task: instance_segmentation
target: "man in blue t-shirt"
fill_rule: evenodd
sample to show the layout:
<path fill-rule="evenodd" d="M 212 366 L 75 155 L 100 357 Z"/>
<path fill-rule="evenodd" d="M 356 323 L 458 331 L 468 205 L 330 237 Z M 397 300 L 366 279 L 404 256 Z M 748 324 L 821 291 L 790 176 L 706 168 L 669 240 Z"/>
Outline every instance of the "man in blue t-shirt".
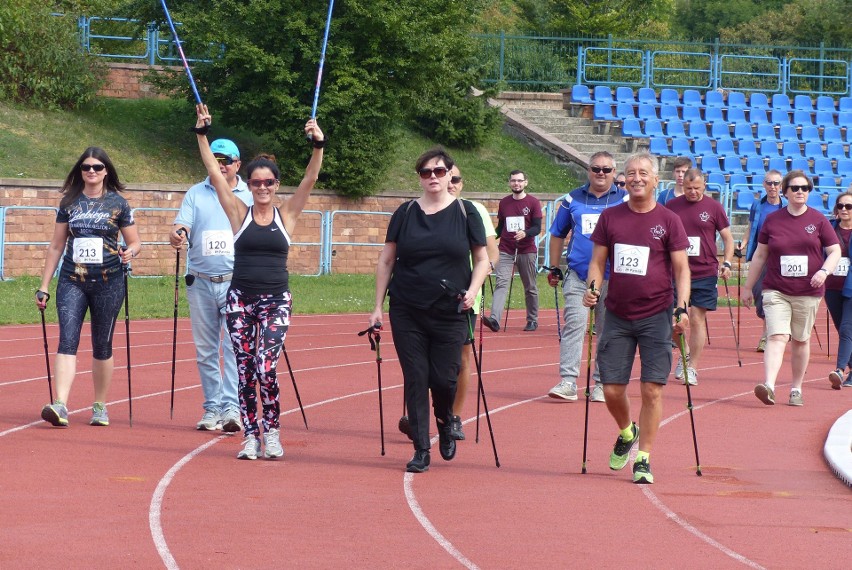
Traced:
<path fill-rule="evenodd" d="M 614 185 L 615 163 L 611 154 L 604 150 L 591 155 L 588 171 L 588 183 L 572 191 L 559 201 L 556 215 L 550 229 L 551 237 L 549 251 L 550 266 L 556 267 L 560 265 L 566 237 L 571 234 L 565 257 L 567 264 L 563 285 L 564 305 L 564 321 L 561 333 L 560 350 L 560 382 L 547 393 L 552 398 L 570 401 L 577 401 L 577 381 L 589 311 L 582 303 L 593 245 L 590 238 L 601 212 L 607 208 L 623 203 L 627 198 L 627 191 Z M 595 402 L 604 402 L 604 395 L 598 371 L 594 369 L 595 386 L 590 399 Z M 599 303 L 595 314 L 595 327 L 597 335 L 603 331 L 605 310 L 603 303 Z M 601 292 L 601 299 L 606 297 L 608 273 L 604 281 L 596 285 Z M 548 276 L 549 285 L 556 288 L 559 276 L 553 271 Z"/>

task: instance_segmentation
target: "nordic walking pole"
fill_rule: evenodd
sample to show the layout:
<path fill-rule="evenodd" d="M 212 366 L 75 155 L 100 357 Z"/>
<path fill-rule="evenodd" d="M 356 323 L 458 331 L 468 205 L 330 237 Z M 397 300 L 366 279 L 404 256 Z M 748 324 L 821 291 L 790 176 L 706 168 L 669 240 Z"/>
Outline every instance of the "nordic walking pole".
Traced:
<path fill-rule="evenodd" d="M 588 345 L 587 352 L 587 366 L 585 398 L 585 409 L 584 432 L 583 447 L 582 474 L 587 474 L 587 448 L 588 426 L 590 395 L 590 384 L 591 378 L 593 331 L 595 315 L 594 306 L 589 308 L 589 321 L 587 329 L 587 341 Z M 595 283 L 593 280 L 589 286 L 590 293 L 595 293 Z"/>
<path fill-rule="evenodd" d="M 693 411 L 693 405 L 691 397 L 690 383 L 685 375 L 685 383 L 687 394 L 687 407 L 689 411 L 696 464 L 696 476 L 702 476 L 695 427 Z M 684 334 L 680 333 L 678 336 L 678 340 L 681 354 L 682 364 L 685 372 L 687 370 L 688 364 L 685 354 L 686 354 L 686 343 Z"/>
<path fill-rule="evenodd" d="M 298 389 L 296 383 L 294 375 L 285 346 L 282 346 L 282 350 L 288 369 L 289 373 L 296 397 L 301 413 L 306 430 L 308 429 L 308 426 L 304 410 Z"/>
<path fill-rule="evenodd" d="M 480 407 L 481 399 L 479 390 L 477 388 L 477 402 L 476 425 L 475 443 L 479 443 L 480 412 Z M 479 320 L 479 349 L 480 361 L 479 365 L 481 369 L 482 364 L 481 362 L 483 350 L 483 322 L 481 318 Z M 483 282 L 482 291 L 482 295 L 480 301 L 480 315 L 484 315 L 485 295 L 485 287 Z M 489 273 L 489 282 L 491 281 Z M 492 297 L 493 295 L 493 288 L 492 290 Z"/>
<path fill-rule="evenodd" d="M 734 337 L 739 367 L 742 367 L 742 362 L 740 354 L 739 339 L 738 333 L 735 326 L 734 319 L 733 310 L 731 306 L 731 299 L 730 297 L 727 279 L 723 279 L 724 284 L 727 302 L 730 316 L 731 320 L 732 330 Z"/>
<path fill-rule="evenodd" d="M 548 282 L 551 276 L 555 278 L 556 282 L 553 286 L 554 290 L 554 294 L 556 314 L 557 330 L 558 342 L 561 343 L 561 328 L 558 291 L 558 285 L 560 281 L 564 280 L 564 274 L 558 266 L 549 267 L 547 266 L 542 266 L 542 269 L 549 271 Z"/>
<path fill-rule="evenodd" d="M 316 118 L 320 89 L 322 78 L 325 58 L 332 16 L 334 0 L 329 0 L 329 4 L 326 24 L 321 51 L 321 55 L 318 67 L 318 71 L 310 118 L 314 119 Z M 312 137 L 309 133 L 308 138 L 311 139 Z"/>
<path fill-rule="evenodd" d="M 831 344 L 830 339 L 830 331 L 829 312 L 826 306 L 826 333 L 827 339 L 826 346 L 827 358 L 830 359 L 831 357 L 831 352 L 830 348 Z"/>
<path fill-rule="evenodd" d="M 131 369 L 130 329 L 129 306 L 129 297 L 128 278 L 131 268 L 129 263 L 122 263 L 123 269 L 125 293 L 124 298 L 126 341 L 127 369 L 128 385 L 129 421 L 129 425 L 132 429 L 132 392 Z M 126 248 L 122 247 L 122 251 Z"/>
<path fill-rule="evenodd" d="M 198 91 L 191 71 L 175 27 L 167 6 L 165 0 L 160 0 L 166 17 L 166 19 L 172 34 L 175 45 L 176 45 L 192 90 L 197 104 L 202 104 L 202 101 Z"/>
<path fill-rule="evenodd" d="M 176 251 L 175 287 L 174 292 L 174 306 L 173 329 L 173 343 L 171 377 L 170 408 L 170 419 L 173 419 L 174 400 L 175 390 L 176 362 L 176 351 L 177 329 L 178 314 L 179 294 L 179 281 L 180 259 L 180 247 Z M 178 236 L 187 234 L 183 227 L 175 232 Z"/>
<path fill-rule="evenodd" d="M 500 468 L 500 464 L 498 455 L 489 411 L 482 381 L 482 369 L 480 357 L 473 342 L 471 342 L 471 346 L 475 362 L 478 379 L 478 398 L 481 397 L 487 423 L 489 430 L 496 467 Z M 473 326 L 470 319 L 470 313 L 468 313 L 468 325 L 471 341 L 473 338 Z M 478 441 L 478 433 L 477 435 L 477 443 Z"/>
<path fill-rule="evenodd" d="M 707 319 L 705 319 L 705 331 L 707 344 L 709 347 L 711 343 L 710 338 L 709 324 Z"/>
<path fill-rule="evenodd" d="M 368 339 L 372 350 L 376 352 L 377 374 L 378 389 L 379 409 L 381 447 L 381 456 L 385 455 L 384 433 L 383 414 L 382 386 L 381 369 L 381 364 L 382 360 L 380 352 L 380 342 L 381 338 L 380 333 L 382 326 L 380 322 L 376 322 L 374 325 L 358 333 L 358 336 L 368 335 Z"/>
<path fill-rule="evenodd" d="M 503 331 L 504 333 L 506 330 L 509 313 L 511 305 L 511 297 L 514 280 L 516 266 L 517 262 L 518 252 L 517 244 L 515 250 L 513 260 L 512 271 L 508 293 L 507 297 L 506 308 L 506 313 L 504 318 Z"/>
<path fill-rule="evenodd" d="M 50 398 L 49 402 L 53 404 L 52 385 L 51 372 L 47 339 L 46 325 L 44 312 L 45 308 L 40 308 L 41 322 L 42 326 L 44 349 L 47 374 L 47 379 Z M 49 301 L 50 297 L 49 293 L 38 290 L 36 294 L 37 299 L 40 301 L 44 301 L 45 305 Z"/>
<path fill-rule="evenodd" d="M 738 341 L 741 337 L 740 330 L 740 325 L 741 321 L 740 317 L 741 313 L 741 307 L 742 303 L 740 302 L 741 296 L 741 262 L 743 255 L 741 249 L 742 241 L 739 241 L 734 251 L 734 254 L 737 259 L 737 301 L 738 299 L 736 321 L 737 321 L 735 337 Z"/>
<path fill-rule="evenodd" d="M 821 350 L 823 348 L 822 345 L 817 326 L 814 323 L 813 329 L 812 329 L 815 334 L 819 347 Z"/>

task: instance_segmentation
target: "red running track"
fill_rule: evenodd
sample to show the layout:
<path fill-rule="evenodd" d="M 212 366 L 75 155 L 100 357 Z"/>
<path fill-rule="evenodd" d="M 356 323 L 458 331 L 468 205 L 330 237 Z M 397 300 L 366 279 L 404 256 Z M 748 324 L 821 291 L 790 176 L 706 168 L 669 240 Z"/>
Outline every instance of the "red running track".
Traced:
<path fill-rule="evenodd" d="M 375 354 L 356 332 L 367 326 L 364 315 L 295 316 L 287 344 L 311 430 L 305 431 L 282 358 L 283 461 L 236 461 L 241 438 L 195 431 L 202 401 L 188 321 L 180 320 L 174 419 L 169 419 L 172 321 L 132 322 L 133 428 L 128 423 L 124 326 L 119 326 L 115 341 L 116 373 L 110 393 L 110 428 L 87 426 L 92 395 L 89 351 L 82 351 L 70 405 L 71 428 L 55 429 L 38 419 L 47 395 L 40 326 L 0 327 L 0 453 L 0 568 L 253 568 L 257 567 L 448 568 L 576 567 L 711 568 L 844 568 L 852 557 L 852 494 L 825 466 L 820 449 L 831 422 L 852 406 L 852 390 L 832 391 L 825 377 L 833 364 L 815 344 L 801 408 L 764 406 L 751 393 L 762 372 L 761 355 L 752 352 L 761 328 L 751 312 L 743 311 L 743 368 L 738 368 L 728 312 L 711 314 L 710 337 L 693 395 L 703 477 L 696 477 L 685 389 L 674 382 L 665 389 L 664 420 L 652 458 L 655 486 L 633 486 L 628 469 L 612 473 L 606 463 L 617 431 L 603 404 L 590 404 L 588 473 L 581 476 L 584 400 L 568 404 L 544 397 L 559 378 L 555 315 L 550 310 L 535 333 L 522 333 L 523 315 L 510 319 L 509 333 L 485 333 L 484 380 L 501 466 L 496 468 L 484 420 L 478 444 L 474 442 L 476 399 L 471 396 L 465 413 L 467 440 L 460 443 L 456 460 L 446 463 L 435 450 L 431 471 L 418 476 L 403 473 L 413 448 L 395 428 L 401 408 L 401 377 L 389 330 L 382 337 L 386 456 L 380 456 Z M 779 381 L 778 402 L 785 402 L 790 370 L 786 362 Z M 55 350 L 57 329 L 49 327 L 49 345 Z M 638 386 L 629 388 L 638 414 Z"/>

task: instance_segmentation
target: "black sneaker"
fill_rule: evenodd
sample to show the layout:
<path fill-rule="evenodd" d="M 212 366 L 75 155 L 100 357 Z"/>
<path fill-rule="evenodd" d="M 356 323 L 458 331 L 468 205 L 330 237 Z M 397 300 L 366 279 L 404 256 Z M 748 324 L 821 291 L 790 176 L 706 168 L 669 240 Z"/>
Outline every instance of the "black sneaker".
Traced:
<path fill-rule="evenodd" d="M 528 321 L 523 331 L 529 332 L 534 331 L 537 329 L 537 322 L 535 321 Z"/>
<path fill-rule="evenodd" d="M 493 316 L 485 317 L 483 314 L 482 321 L 491 331 L 495 332 L 499 332 L 500 328 L 500 324 Z"/>
<path fill-rule="evenodd" d="M 653 476 L 650 470 L 650 466 L 647 460 L 643 458 L 641 461 L 635 461 L 633 467 L 633 482 L 636 484 L 653 484 L 654 480 Z"/>
<path fill-rule="evenodd" d="M 398 427 L 399 431 L 407 436 L 409 440 L 413 441 L 413 437 L 411 433 L 410 425 L 408 416 L 402 416 L 398 423 Z"/>
<path fill-rule="evenodd" d="M 446 461 L 450 461 L 455 457 L 456 451 L 456 441 L 452 435 L 452 430 L 450 424 L 438 424 L 439 440 L 439 448 L 441 457 Z"/>
<path fill-rule="evenodd" d="M 623 437 L 619 435 L 613 449 L 610 459 L 609 465 L 611 470 L 620 470 L 624 468 L 628 460 L 629 452 L 638 440 L 639 434 L 638 426 L 632 422 L 633 439 L 627 442 L 624 441 Z"/>
<path fill-rule="evenodd" d="M 461 416 L 453 415 L 450 422 L 451 436 L 456 440 L 465 440 L 465 435 L 462 428 L 462 423 L 460 417 Z"/>
<path fill-rule="evenodd" d="M 407 463 L 406 470 L 407 472 L 416 473 L 421 473 L 426 471 L 429 469 L 430 461 L 430 454 L 429 450 L 416 450 L 412 459 Z"/>

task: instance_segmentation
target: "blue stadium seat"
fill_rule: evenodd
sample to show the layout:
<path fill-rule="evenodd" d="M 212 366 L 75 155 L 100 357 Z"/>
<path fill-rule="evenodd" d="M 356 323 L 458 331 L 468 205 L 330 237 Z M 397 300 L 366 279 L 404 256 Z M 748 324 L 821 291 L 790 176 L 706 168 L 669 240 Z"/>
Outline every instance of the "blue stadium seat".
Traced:
<path fill-rule="evenodd" d="M 811 111 L 797 109 L 793 111 L 792 124 L 800 126 L 808 126 L 814 124 L 814 119 L 813 115 Z"/>
<path fill-rule="evenodd" d="M 721 168 L 719 155 L 714 154 L 704 154 L 696 157 L 700 160 L 700 167 L 702 171 L 709 174 L 712 173 L 724 173 Z"/>
<path fill-rule="evenodd" d="M 693 154 L 692 150 L 690 146 L 690 142 L 688 138 L 674 138 L 671 142 L 671 150 L 672 156 L 686 156 L 692 158 Z"/>
<path fill-rule="evenodd" d="M 827 144 L 825 154 L 828 158 L 833 159 L 848 158 L 848 154 L 846 148 L 844 144 L 835 142 Z"/>
<path fill-rule="evenodd" d="M 732 155 L 739 157 L 739 154 L 735 150 L 734 145 L 734 141 L 731 139 L 718 139 L 716 142 L 715 153 L 721 156 L 727 157 Z"/>
<path fill-rule="evenodd" d="M 770 124 L 762 124 L 758 126 L 756 136 L 756 140 L 767 141 L 777 141 L 778 139 L 774 127 Z"/>
<path fill-rule="evenodd" d="M 679 107 L 672 105 L 668 104 L 664 104 L 660 106 L 660 119 L 664 121 L 676 120 L 680 120 Z"/>
<path fill-rule="evenodd" d="M 770 112 L 770 118 L 769 116 L 770 123 L 780 127 L 781 126 L 788 125 L 792 124 L 790 115 L 787 110 L 773 108 Z"/>
<path fill-rule="evenodd" d="M 742 157 L 749 157 L 758 155 L 755 142 L 753 139 L 744 139 L 738 140 L 737 147 L 737 153 Z"/>
<path fill-rule="evenodd" d="M 740 107 L 744 108 L 748 106 L 746 100 L 744 93 L 736 91 L 729 91 L 727 97 L 727 107 Z"/>
<path fill-rule="evenodd" d="M 643 87 L 638 90 L 637 99 L 640 104 L 648 104 L 656 107 L 659 103 L 657 99 L 657 95 L 653 88 Z"/>
<path fill-rule="evenodd" d="M 828 126 L 836 124 L 837 113 L 823 110 L 817 110 L 815 118 L 815 124 L 818 126 Z"/>
<path fill-rule="evenodd" d="M 821 179 L 824 177 L 833 179 L 835 175 L 831 159 L 822 157 L 814 159 L 813 174 Z"/>
<path fill-rule="evenodd" d="M 802 127 L 800 137 L 802 141 L 807 142 L 818 142 L 821 140 L 819 134 L 819 127 L 812 125 Z"/>
<path fill-rule="evenodd" d="M 809 111 L 814 111 L 814 105 L 813 101 L 809 96 L 800 94 L 794 97 L 793 105 L 794 109 L 804 110 Z"/>
<path fill-rule="evenodd" d="M 749 107 L 753 110 L 762 110 L 767 111 L 770 107 L 769 102 L 767 96 L 763 93 L 752 93 L 749 98 Z"/>
<path fill-rule="evenodd" d="M 767 170 L 777 170 L 782 173 L 786 173 L 788 170 L 787 166 L 787 162 L 785 158 L 778 156 L 776 157 L 771 157 L 768 163 Z"/>
<path fill-rule="evenodd" d="M 657 107 L 646 103 L 640 103 L 638 107 L 638 111 L 637 115 L 640 120 L 644 121 L 651 120 L 655 120 L 658 118 L 657 111 Z"/>
<path fill-rule="evenodd" d="M 771 109 L 779 109 L 789 111 L 791 110 L 791 105 L 789 97 L 785 94 L 773 94 L 771 101 Z"/>
<path fill-rule="evenodd" d="M 675 119 L 668 121 L 666 127 L 666 135 L 671 138 L 682 138 L 686 139 L 687 137 L 685 129 L 683 122 L 679 119 Z"/>
<path fill-rule="evenodd" d="M 668 142 L 666 138 L 657 137 L 650 138 L 649 152 L 657 156 L 671 156 L 672 154 L 669 149 Z"/>
<path fill-rule="evenodd" d="M 753 129 L 751 124 L 743 123 L 738 123 L 734 125 L 734 129 L 733 138 L 737 140 L 744 141 L 755 141 L 754 136 Z"/>
<path fill-rule="evenodd" d="M 750 126 L 751 122 L 745 118 L 745 109 L 739 108 L 729 108 L 727 112 L 727 117 L 726 119 L 729 124 L 748 123 Z"/>
<path fill-rule="evenodd" d="M 646 138 L 637 119 L 627 119 L 623 121 L 622 128 L 622 134 L 624 137 L 635 138 Z"/>
<path fill-rule="evenodd" d="M 842 177 L 839 184 L 840 187 L 846 189 L 852 189 L 852 176 L 845 176 L 847 177 Z"/>
<path fill-rule="evenodd" d="M 831 126 L 823 128 L 822 140 L 827 143 L 838 142 L 843 142 L 843 139 L 841 135 L 841 130 L 839 126 Z"/>
<path fill-rule="evenodd" d="M 837 121 L 837 126 L 847 129 L 847 133 L 852 127 L 852 111 L 843 111 L 838 114 Z M 847 135 L 847 139 L 852 138 L 848 133 Z"/>
<path fill-rule="evenodd" d="M 778 141 L 774 140 L 765 140 L 760 142 L 759 155 L 765 158 L 772 158 L 780 156 L 780 151 Z"/>
<path fill-rule="evenodd" d="M 809 162 L 807 159 L 801 156 L 793 157 L 789 169 L 792 170 L 801 170 L 807 174 L 811 174 L 811 170 Z"/>
<path fill-rule="evenodd" d="M 749 113 L 749 120 L 753 125 L 769 124 L 769 120 L 767 116 L 766 110 L 762 109 L 752 109 Z"/>
<path fill-rule="evenodd" d="M 724 122 L 722 123 L 715 122 L 711 124 L 710 138 L 717 140 L 722 139 L 732 139 L 730 129 L 728 124 Z"/>
<path fill-rule="evenodd" d="M 713 90 L 705 92 L 705 106 L 709 108 L 712 107 L 724 108 L 726 105 L 722 93 L 718 91 Z"/>
<path fill-rule="evenodd" d="M 826 95 L 822 95 L 817 97 L 816 103 L 816 107 L 817 111 L 826 111 L 836 115 L 837 109 L 834 98 Z"/>
<path fill-rule="evenodd" d="M 733 173 L 729 176 L 728 185 L 732 190 L 735 187 L 748 187 L 748 179 L 746 174 Z"/>
<path fill-rule="evenodd" d="M 705 106 L 702 100 L 702 96 L 700 92 L 696 90 L 692 89 L 685 89 L 683 93 L 682 102 L 684 106 L 690 106 L 702 108 Z"/>
<path fill-rule="evenodd" d="M 852 159 L 846 158 L 842 158 L 837 160 L 837 171 L 838 177 L 844 178 L 852 177 Z"/>
<path fill-rule="evenodd" d="M 719 185 L 723 188 L 727 186 L 727 181 L 725 176 L 721 171 L 711 172 L 706 174 L 706 180 L 707 184 Z"/>
<path fill-rule="evenodd" d="M 711 140 L 707 138 L 695 138 L 693 145 L 693 151 L 695 155 L 713 154 L 713 145 Z"/>
<path fill-rule="evenodd" d="M 682 118 L 684 122 L 689 122 L 689 123 L 702 121 L 701 113 L 699 108 L 695 107 L 683 107 L 682 112 Z M 708 107 L 708 111 L 710 110 Z"/>
<path fill-rule="evenodd" d="M 571 99 L 572 103 L 587 104 L 591 104 L 593 103 L 588 86 L 577 84 L 572 87 L 571 95 Z"/>
<path fill-rule="evenodd" d="M 632 103 L 617 103 L 615 115 L 622 121 L 629 119 L 636 118 L 636 111 Z"/>
<path fill-rule="evenodd" d="M 759 156 L 748 156 L 747 159 L 745 169 L 749 174 L 762 176 L 765 172 L 765 166 L 763 157 Z"/>
<path fill-rule="evenodd" d="M 613 114 L 612 103 L 608 102 L 595 102 L 594 105 L 593 119 L 600 121 L 618 121 L 619 119 Z"/>
<path fill-rule="evenodd" d="M 848 96 L 843 96 L 845 97 L 841 97 L 838 103 L 838 112 L 852 112 L 852 97 Z"/>
<path fill-rule="evenodd" d="M 595 86 L 593 93 L 593 99 L 597 102 L 601 102 L 614 103 L 613 93 L 610 87 L 604 86 Z"/>
<path fill-rule="evenodd" d="M 782 125 L 779 130 L 778 137 L 779 141 L 800 141 L 797 128 L 793 125 Z"/>
<path fill-rule="evenodd" d="M 826 212 L 826 207 L 824 201 L 824 195 L 815 189 L 808 194 L 807 203 L 808 207 L 810 207 L 820 211 L 821 212 Z"/>
<path fill-rule="evenodd" d="M 715 107 L 709 107 L 705 109 L 704 120 L 709 123 L 720 122 L 725 122 L 723 110 L 724 109 Z"/>
<path fill-rule="evenodd" d="M 660 95 L 660 105 L 669 104 L 679 106 L 681 105 L 679 96 L 676 90 L 667 88 L 661 90 Z"/>
<path fill-rule="evenodd" d="M 805 143 L 803 155 L 808 158 L 811 159 L 823 158 L 825 156 L 823 152 L 823 147 L 821 143 L 817 142 L 810 141 Z"/>
<path fill-rule="evenodd" d="M 700 138 L 704 139 L 708 138 L 708 133 L 707 124 L 698 120 L 697 122 L 693 122 L 689 124 L 690 137 L 696 139 Z"/>
<path fill-rule="evenodd" d="M 636 102 L 633 90 L 629 87 L 624 86 L 620 86 L 616 88 L 615 97 L 616 102 L 626 103 L 630 103 L 632 104 Z"/>
<path fill-rule="evenodd" d="M 659 120 L 647 120 L 644 125 L 644 132 L 646 137 L 653 138 L 657 137 L 661 138 L 665 138 L 665 135 L 663 131 L 663 122 Z"/>
<path fill-rule="evenodd" d="M 722 164 L 722 170 L 727 174 L 740 174 L 745 175 L 745 171 L 742 164 L 740 157 L 737 155 L 729 155 L 724 157 Z"/>
<path fill-rule="evenodd" d="M 754 192 L 749 189 L 742 188 L 736 193 L 735 210 L 743 212 L 748 212 L 756 199 Z"/>
<path fill-rule="evenodd" d="M 782 146 L 781 155 L 787 158 L 793 159 L 794 158 L 801 158 L 803 157 L 801 148 L 799 142 L 795 141 L 785 141 Z"/>

